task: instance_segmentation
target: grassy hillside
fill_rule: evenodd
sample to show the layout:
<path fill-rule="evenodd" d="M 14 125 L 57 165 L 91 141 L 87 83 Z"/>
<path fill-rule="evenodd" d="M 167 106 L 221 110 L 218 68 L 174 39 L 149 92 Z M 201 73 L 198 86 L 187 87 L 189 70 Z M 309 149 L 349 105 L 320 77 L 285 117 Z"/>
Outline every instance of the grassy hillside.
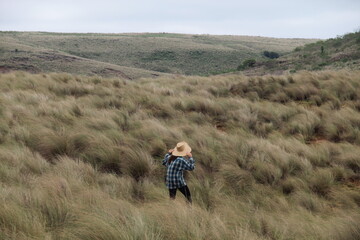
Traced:
<path fill-rule="evenodd" d="M 114 64 L 84 58 L 72 55 L 61 51 L 48 49 L 43 47 L 34 47 L 15 42 L 10 38 L 2 38 L 0 45 L 0 72 L 5 72 L 13 70 L 21 70 L 34 73 L 45 72 L 63 72 L 76 74 L 93 75 L 98 75 L 106 77 L 119 77 L 129 79 L 134 79 L 142 77 L 155 77 L 166 74 L 158 72 L 128 67 L 121 66 Z"/>
<path fill-rule="evenodd" d="M 355 240 L 360 238 L 360 147 L 360 72 L 328 72 L 300 72 L 293 75 L 253 77 L 238 76 L 188 77 L 164 77 L 131 81 L 115 78 L 83 77 L 66 74 L 32 74 L 17 72 L 0 75 L 0 239 L 105 239 L 222 239 L 314 239 Z M 165 170 L 161 164 L 162 155 L 180 140 L 187 140 L 192 147 L 196 165 L 196 170 L 185 175 L 194 199 L 191 207 L 187 206 L 180 193 L 175 201 L 170 201 L 163 181 Z"/>
<path fill-rule="evenodd" d="M 228 36 L 194 35 L 160 33 L 128 34 L 74 34 L 31 32 L 0 32 L 0 49 L 5 49 L 5 53 L 0 53 L 0 61 L 5 63 L 17 55 L 9 51 L 7 46 L 3 46 L 5 42 L 30 46 L 34 48 L 46 48 L 51 50 L 46 54 L 52 56 L 52 50 L 59 51 L 74 56 L 122 66 L 145 69 L 158 72 L 174 73 L 192 75 L 205 75 L 230 69 L 234 69 L 244 60 L 250 58 L 262 59 L 263 57 L 261 53 L 265 50 L 274 51 L 281 53 L 290 52 L 296 47 L 315 41 L 314 39 L 283 39 L 259 37 L 241 36 Z M 46 68 L 44 63 L 35 62 L 34 66 L 42 69 Z M 86 67 L 82 65 L 76 66 L 83 72 L 87 72 Z M 31 63 L 32 59 L 30 56 L 29 60 Z"/>
<path fill-rule="evenodd" d="M 351 33 L 335 38 L 322 41 L 318 41 L 313 43 L 307 44 L 304 46 L 295 48 L 292 53 L 286 54 L 277 59 L 273 60 L 261 61 L 254 65 L 254 67 L 246 69 L 243 73 L 248 74 L 246 75 L 253 74 L 254 75 L 271 73 L 294 72 L 300 70 L 326 70 L 333 69 L 331 70 L 346 69 L 360 69 L 360 32 L 354 32 L 356 33 Z"/>

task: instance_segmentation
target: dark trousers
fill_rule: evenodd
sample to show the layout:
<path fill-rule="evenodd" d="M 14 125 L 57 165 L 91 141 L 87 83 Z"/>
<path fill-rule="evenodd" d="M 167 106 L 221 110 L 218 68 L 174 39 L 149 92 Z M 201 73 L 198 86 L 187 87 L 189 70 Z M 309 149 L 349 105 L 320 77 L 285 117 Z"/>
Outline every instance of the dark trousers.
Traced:
<path fill-rule="evenodd" d="M 187 185 L 184 186 L 179 188 L 171 189 L 169 189 L 170 198 L 173 199 L 175 199 L 177 190 L 179 190 L 186 198 L 189 203 L 193 203 L 192 202 L 190 191 Z"/>

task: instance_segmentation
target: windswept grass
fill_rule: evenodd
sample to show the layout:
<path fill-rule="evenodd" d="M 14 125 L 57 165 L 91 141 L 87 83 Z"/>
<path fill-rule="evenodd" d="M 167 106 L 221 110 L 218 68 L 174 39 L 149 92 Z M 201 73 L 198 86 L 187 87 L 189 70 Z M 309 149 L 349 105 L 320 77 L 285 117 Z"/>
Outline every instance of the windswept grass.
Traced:
<path fill-rule="evenodd" d="M 288 76 L 247 77 L 236 75 L 209 77 L 177 77 L 139 80 L 135 81 L 77 76 L 66 74 L 36 75 L 20 72 L 0 74 L 0 239 L 11 239 L 178 239 L 359 239 L 360 174 L 359 147 L 360 142 L 359 83 L 359 72 L 299 72 Z M 186 173 L 186 180 L 193 196 L 193 205 L 189 206 L 180 193 L 175 201 L 170 201 L 164 182 L 165 170 L 160 161 L 167 150 L 183 139 L 192 146 L 196 165 L 195 171 Z"/>

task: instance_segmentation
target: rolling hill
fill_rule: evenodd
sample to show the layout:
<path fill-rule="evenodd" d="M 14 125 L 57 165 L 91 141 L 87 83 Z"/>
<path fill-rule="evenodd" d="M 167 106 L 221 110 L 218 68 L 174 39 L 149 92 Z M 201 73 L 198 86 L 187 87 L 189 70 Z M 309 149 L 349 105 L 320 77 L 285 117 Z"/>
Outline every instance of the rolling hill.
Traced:
<path fill-rule="evenodd" d="M 333 69 L 331 70 L 348 69 L 360 69 L 360 32 L 356 32 L 354 33 L 350 33 L 339 37 L 307 44 L 301 47 L 295 48 L 291 53 L 285 54 L 277 59 L 259 61 L 252 67 L 245 69 L 242 73 L 246 75 L 260 75 L 272 73 L 280 74 L 286 72 L 295 72 L 301 70 L 307 70 L 311 71 L 318 70 L 326 70 Z"/>
<path fill-rule="evenodd" d="M 11 39 L 7 38 L 3 38 L 0 45 L 0 71 L 5 72 L 12 70 L 22 70 L 34 73 L 45 72 L 64 72 L 73 74 L 96 75 L 107 77 L 119 77 L 127 79 L 131 79 L 143 77 L 155 77 L 166 74 L 158 72 L 121 66 L 114 64 L 81 57 L 69 54 L 61 51 L 40 47 L 34 47 L 15 42 Z"/>
<path fill-rule="evenodd" d="M 162 33 L 126 34 L 73 34 L 34 32 L 0 32 L 0 63 L 2 68 L 11 68 L 35 71 L 58 71 L 74 73 L 74 68 L 80 73 L 90 74 L 94 73 L 102 75 L 102 71 L 111 76 L 109 69 L 122 72 L 130 78 L 134 78 L 130 72 L 136 71 L 140 76 L 140 69 L 144 69 L 143 75 L 147 77 L 154 74 L 161 76 L 160 72 L 191 75 L 206 75 L 235 68 L 244 60 L 249 58 L 264 59 L 262 52 L 266 50 L 278 52 L 282 54 L 291 51 L 295 48 L 316 41 L 315 39 L 284 39 L 244 36 L 228 36 L 194 35 Z"/>

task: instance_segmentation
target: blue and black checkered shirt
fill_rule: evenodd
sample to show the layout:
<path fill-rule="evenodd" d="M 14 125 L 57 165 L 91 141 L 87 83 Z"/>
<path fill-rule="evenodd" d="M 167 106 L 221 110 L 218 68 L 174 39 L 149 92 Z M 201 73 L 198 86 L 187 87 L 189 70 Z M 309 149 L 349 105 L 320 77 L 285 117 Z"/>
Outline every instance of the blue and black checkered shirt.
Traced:
<path fill-rule="evenodd" d="M 171 155 L 170 153 L 167 153 L 164 158 L 161 165 L 165 165 L 167 168 L 166 183 L 167 188 L 172 189 L 178 188 L 182 187 L 186 185 L 186 183 L 183 176 L 183 170 L 187 170 L 192 171 L 195 167 L 195 161 L 192 157 L 187 160 L 183 157 L 178 157 L 169 164 L 168 161 Z"/>

